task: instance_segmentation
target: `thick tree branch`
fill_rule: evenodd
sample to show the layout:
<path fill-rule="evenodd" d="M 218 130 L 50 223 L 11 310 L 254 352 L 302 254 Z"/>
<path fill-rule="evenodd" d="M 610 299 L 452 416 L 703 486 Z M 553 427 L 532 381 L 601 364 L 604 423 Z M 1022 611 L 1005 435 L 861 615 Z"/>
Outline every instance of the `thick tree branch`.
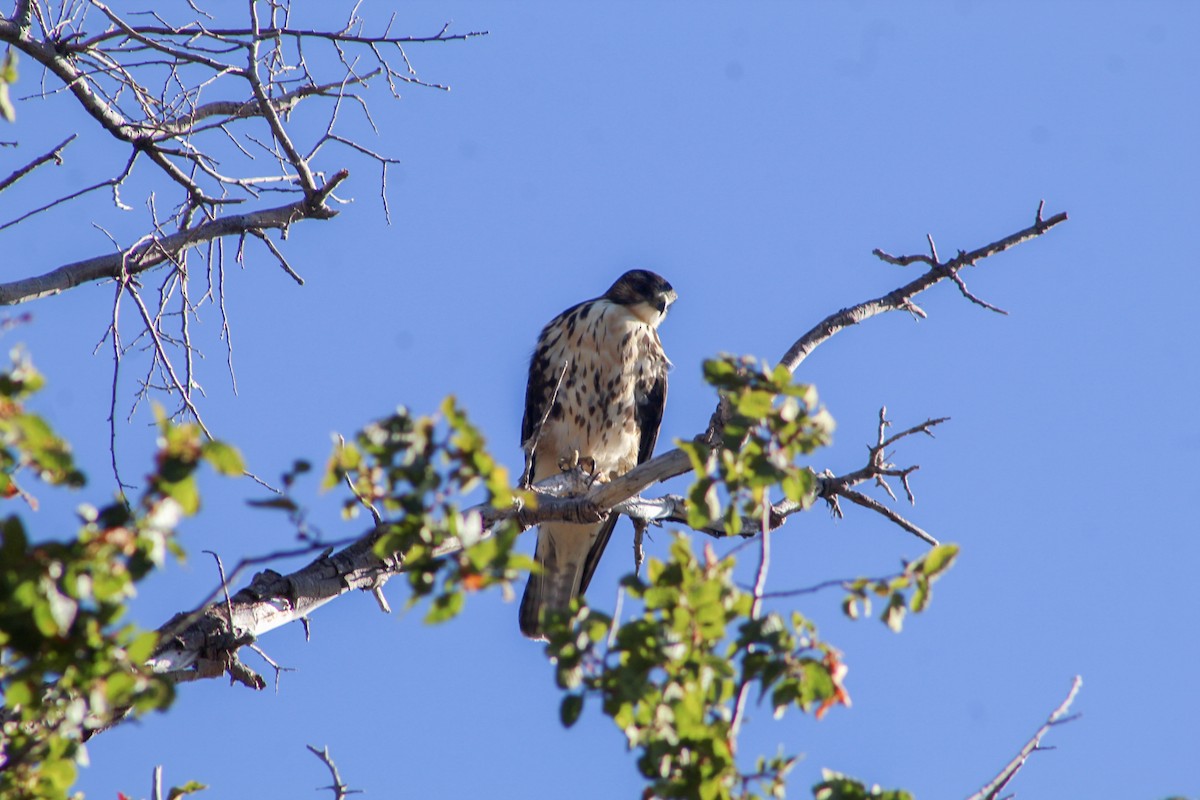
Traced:
<path fill-rule="evenodd" d="M 248 585 L 228 598 L 210 602 L 196 611 L 177 615 L 160 628 L 160 646 L 150 665 L 158 673 L 181 673 L 202 662 L 219 665 L 228 664 L 238 649 L 273 629 L 304 618 L 328 602 L 353 590 L 372 591 L 404 568 L 399 558 L 379 559 L 373 547 L 387 528 L 382 525 L 338 552 L 327 549 L 310 564 L 286 576 L 269 569 L 256 574 Z M 460 548 L 456 542 L 441 551 L 447 553 Z M 214 677 L 223 671 L 217 668 L 216 673 L 199 677 Z M 189 680 L 188 675 L 178 675 L 179 680 Z"/>
<path fill-rule="evenodd" d="M 330 219 L 338 213 L 324 203 L 330 193 L 349 175 L 345 170 L 331 177 L 312 201 L 302 200 L 281 206 L 243 214 L 224 216 L 172 234 L 143 241 L 129 250 L 97 257 L 65 265 L 43 275 L 0 284 L 0 305 L 16 304 L 59 293 L 87 282 L 120 278 L 122 274 L 135 275 L 176 258 L 184 250 L 218 238 L 271 229 L 284 229 L 301 219 Z"/>

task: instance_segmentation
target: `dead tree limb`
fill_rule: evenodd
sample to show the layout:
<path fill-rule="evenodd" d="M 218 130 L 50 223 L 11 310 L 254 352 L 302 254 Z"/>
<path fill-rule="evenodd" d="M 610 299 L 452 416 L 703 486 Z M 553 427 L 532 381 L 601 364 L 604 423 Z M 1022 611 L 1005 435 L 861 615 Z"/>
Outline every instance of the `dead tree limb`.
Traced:
<path fill-rule="evenodd" d="M 125 322 L 141 328 L 132 335 L 120 335 L 121 318 L 115 314 L 105 335 L 113 338 L 115 362 L 131 354 L 149 363 L 142 375 L 186 375 L 187 380 L 145 380 L 138 384 L 133 407 L 151 390 L 179 397 L 177 412 L 200 417 L 189 393 L 193 384 L 194 325 L 205 302 L 220 306 L 231 381 L 233 373 L 228 319 L 224 316 L 224 250 L 220 242 L 233 238 L 239 263 L 248 256 L 244 244 L 249 241 L 293 279 L 298 279 L 279 243 L 296 223 L 334 218 L 334 191 L 345 188 L 350 166 L 364 158 L 382 166 L 379 189 L 386 215 L 386 167 L 396 161 L 360 141 L 343 107 L 357 109 L 377 136 L 368 101 L 372 85 L 384 82 L 394 98 L 400 85 L 445 89 L 419 77 L 405 48 L 468 40 L 485 32 L 450 33 L 448 24 L 429 36 L 397 35 L 388 21 L 370 27 L 353 6 L 341 28 L 329 29 L 292 27 L 289 0 L 223 6 L 192 0 L 180 8 L 156 8 L 147 14 L 127 13 L 100 0 L 19 0 L 8 16 L 0 15 L 0 45 L 22 55 L 22 84 L 36 87 L 25 102 L 65 94 L 94 122 L 45 154 L 19 167 L 0 180 L 7 202 L 39 178 L 42 164 L 69 161 L 78 148 L 63 152 L 75 137 L 117 141 L 126 152 L 108 177 L 34 204 L 0 221 L 0 235 L 36 216 L 65 213 L 67 207 L 88 203 L 88 217 L 105 212 L 102 194 L 110 191 L 113 206 L 128 213 L 144 207 L 143 228 L 128 241 L 114 241 L 114 251 L 54 265 L 13 262 L 0 287 L 0 305 L 28 302 L 104 279 L 126 281 L 159 268 L 158 307 Z M 292 123 L 288 115 L 302 104 L 327 113 L 326 124 Z M 189 292 L 192 280 L 208 283 Z M 182 320 L 179 331 L 164 329 Z"/>
<path fill-rule="evenodd" d="M 166 263 L 179 261 L 186 250 L 219 238 L 269 230 L 285 230 L 300 219 L 329 219 L 339 213 L 325 203 L 329 195 L 349 174 L 344 171 L 332 176 L 318 195 L 281 206 L 243 214 L 225 215 L 169 235 L 142 240 L 127 250 L 64 265 L 42 275 L 0 284 L 0 304 L 7 305 L 21 303 L 59 293 L 88 282 L 136 275 Z"/>

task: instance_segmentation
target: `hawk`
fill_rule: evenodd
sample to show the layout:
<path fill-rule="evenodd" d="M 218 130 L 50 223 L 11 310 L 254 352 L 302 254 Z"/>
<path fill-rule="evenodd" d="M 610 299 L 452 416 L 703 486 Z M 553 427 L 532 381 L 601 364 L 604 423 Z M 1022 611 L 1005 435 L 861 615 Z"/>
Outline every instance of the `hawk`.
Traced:
<path fill-rule="evenodd" d="M 668 361 L 656 330 L 677 296 L 672 286 L 662 277 L 648 270 L 632 270 L 622 275 L 602 296 L 577 304 L 555 317 L 542 331 L 530 362 L 522 436 L 530 480 L 535 483 L 554 475 L 566 465 L 585 464 L 600 482 L 620 476 L 652 456 L 666 402 Z M 586 590 L 619 515 L 613 514 L 605 522 L 592 524 L 549 522 L 539 525 L 535 557 L 542 571 L 529 577 L 518 614 L 522 633 L 533 639 L 543 638 L 540 619 L 546 610 L 566 611 L 571 600 Z"/>

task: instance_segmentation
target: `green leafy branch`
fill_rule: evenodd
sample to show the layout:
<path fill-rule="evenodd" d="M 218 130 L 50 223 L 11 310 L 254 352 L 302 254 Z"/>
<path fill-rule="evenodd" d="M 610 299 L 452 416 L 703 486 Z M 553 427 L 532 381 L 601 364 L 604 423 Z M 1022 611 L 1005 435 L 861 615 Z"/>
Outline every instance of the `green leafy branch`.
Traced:
<path fill-rule="evenodd" d="M 621 582 L 630 598 L 643 604 L 643 612 L 618 627 L 611 617 L 580 604 L 573 615 L 549 620 L 547 652 L 554 661 L 557 684 L 565 691 L 560 713 L 565 726 L 577 722 L 588 697 L 598 697 L 602 710 L 624 734 L 629 747 L 638 751 L 638 767 L 654 797 L 751 798 L 765 785 L 776 797 L 795 758 L 759 759 L 753 772 L 742 773 L 737 766 L 734 709 L 740 686 L 753 684 L 779 717 L 791 706 L 822 716 L 835 705 L 848 705 L 850 699 L 841 681 L 845 673 L 838 650 L 818 638 L 815 626 L 796 611 L 787 619 L 774 612 L 751 619 L 753 597 L 733 582 L 734 558 L 719 559 L 708 545 L 698 558 L 687 536 L 680 534 L 672 542 L 668 560 L 649 559 L 645 579 L 630 574 Z"/>
<path fill-rule="evenodd" d="M 822 780 L 813 787 L 814 800 L 912 800 L 912 796 L 909 792 L 901 790 L 883 790 L 877 785 L 868 787 L 863 783 L 831 770 L 822 770 Z"/>
<path fill-rule="evenodd" d="M 905 562 L 902 571 L 885 577 L 844 579 L 825 581 L 814 586 L 801 589 L 769 592 L 763 596 L 770 599 L 790 598 L 813 593 L 829 588 L 842 587 L 847 593 L 842 603 L 842 612 L 851 619 L 858 619 L 872 615 L 872 597 L 886 598 L 880 620 L 897 633 L 901 631 L 904 617 L 908 612 L 919 613 L 927 608 L 932 596 L 932 584 L 947 571 L 957 558 L 959 547 L 954 544 L 940 544 L 910 562 Z"/>
<path fill-rule="evenodd" d="M 511 517 L 486 530 L 480 509 L 463 510 L 464 499 L 481 490 L 486 498 L 481 505 L 493 509 L 511 508 L 515 499 L 505 470 L 486 450 L 484 437 L 451 396 L 444 401 L 437 416 L 412 416 L 406 408 L 361 430 L 353 442 L 335 448 L 322 485 L 326 489 L 345 482 L 355 495 L 342 506 L 346 517 L 357 516 L 365 506 L 376 514 L 374 553 L 405 573 L 411 592 L 409 606 L 432 595 L 427 621 L 440 623 L 460 614 L 467 593 L 499 585 L 510 595 L 512 582 L 533 567 L 532 559 L 513 550 L 521 529 Z"/>
<path fill-rule="evenodd" d="M 699 440 L 676 442 L 687 455 L 697 478 L 688 490 L 687 521 L 692 528 L 704 529 L 719 520 L 726 534 L 734 537 L 743 531 L 743 518 L 759 520 L 770 488 L 779 487 L 789 501 L 805 508 L 814 500 L 815 473 L 795 462 L 829 442 L 834 426 L 832 418 L 818 403 L 815 388 L 793 382 L 791 373 L 783 366 L 772 368 L 753 359 L 725 356 L 704 362 L 704 379 L 718 390 L 722 406 L 729 410 L 721 432 L 719 447 Z"/>
<path fill-rule="evenodd" d="M 182 517 L 200 508 L 194 473 L 205 462 L 223 474 L 239 475 L 242 459 L 231 447 L 204 439 L 196 425 L 172 425 L 160 413 L 157 465 L 139 502 L 131 507 L 119 501 L 100 508 L 84 504 L 77 510 L 82 525 L 73 539 L 34 541 L 20 517 L 10 513 L 0 521 L 0 693 L 0 797 L 65 797 L 75 778 L 76 763 L 86 757 L 83 741 L 126 715 L 168 706 L 173 696 L 171 685 L 146 667 L 158 636 L 123 621 L 126 605 L 141 580 L 164 563 L 168 553 L 184 557 L 174 532 Z M 25 410 L 23 403 L 45 383 L 26 356 L 17 355 L 12 366 L 0 376 L 0 433 L 6 494 L 30 496 L 16 485 L 15 474 L 25 468 L 49 487 L 77 488 L 85 483 L 65 444 L 42 418 Z"/>
<path fill-rule="evenodd" d="M 33 495 L 23 489 L 18 480 L 18 473 L 28 470 L 39 480 L 49 485 L 79 487 L 84 484 L 84 475 L 75 467 L 69 445 L 55 434 L 43 417 L 25 409 L 24 403 L 44 386 L 45 381 L 23 350 L 15 349 L 10 354 L 12 365 L 0 375 L 0 498 L 22 497 L 35 511 L 38 504 Z"/>

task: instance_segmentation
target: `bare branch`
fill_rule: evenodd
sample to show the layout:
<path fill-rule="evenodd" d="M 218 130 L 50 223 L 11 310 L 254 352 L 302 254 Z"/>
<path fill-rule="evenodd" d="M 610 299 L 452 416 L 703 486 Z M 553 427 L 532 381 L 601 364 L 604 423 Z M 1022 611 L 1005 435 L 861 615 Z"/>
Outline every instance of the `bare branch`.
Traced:
<path fill-rule="evenodd" d="M 133 29 L 137 34 L 145 36 L 175 37 L 189 39 L 202 35 L 221 40 L 250 38 L 257 35 L 262 40 L 286 38 L 298 39 L 318 39 L 352 45 L 394 45 L 464 41 L 469 39 L 488 35 L 489 31 L 472 31 L 460 34 L 447 34 L 448 26 L 443 27 L 437 34 L 430 36 L 391 36 L 386 34 L 374 36 L 352 33 L 347 30 L 335 32 L 285 27 L 262 27 L 257 33 L 247 28 L 204 28 L 197 21 L 175 28 L 169 27 L 138 26 Z M 74 52 L 89 50 L 96 45 L 123 36 L 123 32 L 111 31 L 66 45 L 67 49 Z"/>
<path fill-rule="evenodd" d="M 0 180 L 0 193 L 41 165 L 52 160 L 57 164 L 61 165 L 62 161 L 61 153 L 79 134 L 73 134 L 46 153 L 15 171 L 6 178 Z"/>
<path fill-rule="evenodd" d="M 348 788 L 342 781 L 337 767 L 334 763 L 327 747 L 320 750 L 311 745 L 307 745 L 308 750 L 318 757 L 330 771 L 333 781 L 332 785 L 323 788 L 333 790 L 335 800 L 341 800 L 351 794 L 363 793 L 361 791 Z"/>
<path fill-rule="evenodd" d="M 148 310 L 134 286 L 127 278 L 121 278 L 122 282 L 127 292 L 133 300 L 145 324 L 145 329 L 152 341 L 158 364 L 164 369 L 169 376 L 172 389 L 177 393 L 204 433 L 209 439 L 213 438 L 191 398 L 191 386 L 183 384 L 177 376 L 173 365 L 166 351 L 156 325 L 151 318 Z"/>
<path fill-rule="evenodd" d="M 257 229 L 252 229 L 248 232 L 253 235 L 261 241 L 276 259 L 284 271 L 300 286 L 304 285 L 304 280 L 295 270 L 290 264 L 284 255 L 265 233 Z"/>
<path fill-rule="evenodd" d="M 872 251 L 876 256 L 887 263 L 904 266 L 922 262 L 931 268 L 929 272 L 884 296 L 857 304 L 829 316 L 797 340 L 779 362 L 793 372 L 814 349 L 840 331 L 874 316 L 888 311 L 913 309 L 912 298 L 966 266 L 973 266 L 979 261 L 1042 235 L 1068 218 L 1066 213 L 1060 213 L 1047 220 L 1041 219 L 1040 210 L 1034 225 L 969 252 L 961 252 L 950 262 L 943 264 L 926 255 L 892 256 L 879 249 Z"/>
<path fill-rule="evenodd" d="M 203 120 L 219 116 L 221 127 L 234 120 L 264 116 L 263 106 L 256 98 L 242 102 L 222 100 L 206 103 L 172 118 L 164 119 L 146 127 L 154 132 L 157 138 L 171 138 L 184 134 L 199 132 L 198 123 Z M 329 83 L 317 85 L 305 85 L 271 98 L 268 104 L 278 113 L 286 113 L 292 109 L 303 99 L 315 96 L 329 96 L 333 90 L 343 88 L 346 83 L 361 85 L 378 74 L 378 70 L 359 77 L 351 77 L 345 82 Z"/>
<path fill-rule="evenodd" d="M 770 526 L 769 501 L 764 495 L 761 519 L 760 557 L 752 593 L 752 603 L 750 613 L 750 620 L 760 620 L 766 588 L 766 583 L 770 562 Z M 738 687 L 733 714 L 730 723 L 728 740 L 731 752 L 735 752 L 751 684 L 751 675 L 744 673 Z"/>
<path fill-rule="evenodd" d="M 225 597 L 226 608 L 230 619 L 232 620 L 233 614 L 231 599 L 229 594 L 228 585 L 223 564 L 219 555 L 215 551 L 207 550 L 202 550 L 202 552 L 211 555 L 214 559 L 217 566 L 220 579 L 220 585 Z"/>
<path fill-rule="evenodd" d="M 249 46 L 248 67 L 244 74 L 272 131 L 275 141 L 283 148 L 305 191 L 306 196 L 312 197 L 317 193 L 318 189 L 308 161 L 301 155 L 284 126 L 274 105 L 270 101 L 259 75 L 259 51 L 260 37 L 256 2 L 252 0 L 249 4 L 252 26 L 252 35 Z"/>
<path fill-rule="evenodd" d="M 120 277 L 122 266 L 126 267 L 130 276 L 135 275 L 171 260 L 173 254 L 220 237 L 232 236 L 263 229 L 284 229 L 301 219 L 329 219 L 339 213 L 324 204 L 324 198 L 349 175 L 345 170 L 333 176 L 312 201 L 302 200 L 282 206 L 243 214 L 220 217 L 177 233 L 146 241 L 125 252 L 96 257 L 60 267 L 44 275 L 0 284 L 0 305 L 15 304 L 59 293 L 87 282 Z"/>
<path fill-rule="evenodd" d="M 1052 727 L 1075 720 L 1079 715 L 1066 716 L 1082 684 L 1082 676 L 1076 676 L 1066 697 L 1050 715 L 1047 720 L 1021 749 L 1017 755 L 1005 766 L 995 778 L 977 792 L 970 796 L 967 800 L 994 800 L 1005 787 L 1016 775 L 1024 765 L 1027 759 L 1032 753 L 1046 748 L 1041 747 L 1041 740 Z"/>
<path fill-rule="evenodd" d="M 840 488 L 835 491 L 836 496 L 845 497 L 856 504 L 880 514 L 903 529 L 913 534 L 931 546 L 937 546 L 939 543 L 937 539 L 922 529 L 883 504 L 859 492 L 844 488 Z"/>
<path fill-rule="evenodd" d="M 282 673 L 287 672 L 294 672 L 295 668 L 284 667 L 279 664 L 273 659 L 261 648 L 253 643 L 246 646 L 271 666 L 275 673 L 275 693 L 278 694 Z"/>
<path fill-rule="evenodd" d="M 138 151 L 134 149 L 121 173 L 116 176 L 60 197 L 48 203 L 44 204 L 0 225 L 0 231 L 16 225 L 36 215 L 102 188 L 108 187 L 112 188 L 114 204 L 122 210 L 133 210 L 121 202 L 119 194 L 119 187 L 130 175 L 138 156 Z"/>
<path fill-rule="evenodd" d="M 160 265 L 175 266 L 155 309 L 149 295 L 142 323 L 155 326 L 121 342 L 113 322 L 114 350 L 118 359 L 132 349 L 149 361 L 133 405 L 152 390 L 175 394 L 194 415 L 193 387 L 199 387 L 191 324 L 203 302 L 218 302 L 233 381 L 230 323 L 225 313 L 221 237 L 257 237 L 289 276 L 301 283 L 282 246 L 266 234 L 271 228 L 285 232 L 296 221 L 334 217 L 335 191 L 349 173 L 335 166 L 330 177 L 315 162 L 327 142 L 348 148 L 345 159 L 369 158 L 380 165 L 379 190 L 385 217 L 390 217 L 387 195 L 388 166 L 397 160 L 350 135 L 338 117 L 344 101 L 354 101 L 377 136 L 379 132 L 362 91 L 380 76 L 392 87 L 409 84 L 446 88 L 420 79 L 404 47 L 421 43 L 464 41 L 484 32 L 450 33 L 448 25 L 428 36 L 397 36 L 389 21 L 381 32 L 367 33 L 355 7 L 339 31 L 292 27 L 288 0 L 236 5 L 241 24 L 222 24 L 188 0 L 194 19 L 179 25 L 168 20 L 170 11 L 123 12 L 109 0 L 76 0 L 56 5 L 17 0 L 11 17 L 0 16 L 0 40 L 42 69 L 41 87 L 32 96 L 68 95 L 98 124 L 95 130 L 129 146 L 128 158 L 120 174 L 43 202 L 0 225 L 1 231 L 101 190 L 111 190 L 115 206 L 132 212 L 119 193 L 139 164 L 157 184 L 150 190 L 174 199 L 167 214 L 157 218 L 151 204 L 147 234 L 117 253 L 58 266 L 42 275 L 10 280 L 19 273 L 9 264 L 8 283 L 0 284 L 0 304 L 24 303 L 97 280 L 131 278 Z M 211 245 L 195 257 L 207 261 L 208 291 L 195 303 L 189 291 L 186 258 L 192 247 Z M 315 128 L 291 124 L 288 116 L 300 103 L 326 103 L 329 123 Z M 60 158 L 65 143 L 0 181 L 1 192 L 40 166 Z M 268 192 L 288 195 L 289 203 L 270 208 L 257 205 Z M 222 210 L 234 203 L 256 203 L 244 214 L 223 214 Z M 165 318 L 180 315 L 180 328 L 164 329 Z M 264 171 L 259 150 L 268 155 L 271 165 Z M 211 278 L 214 265 L 219 270 L 216 293 Z M 121 372 L 114 363 L 114 397 Z M 319 48 L 327 58 L 312 59 L 313 48 Z M 176 376 L 167 355 L 182 367 Z M 167 182 L 169 194 L 156 188 Z"/>

